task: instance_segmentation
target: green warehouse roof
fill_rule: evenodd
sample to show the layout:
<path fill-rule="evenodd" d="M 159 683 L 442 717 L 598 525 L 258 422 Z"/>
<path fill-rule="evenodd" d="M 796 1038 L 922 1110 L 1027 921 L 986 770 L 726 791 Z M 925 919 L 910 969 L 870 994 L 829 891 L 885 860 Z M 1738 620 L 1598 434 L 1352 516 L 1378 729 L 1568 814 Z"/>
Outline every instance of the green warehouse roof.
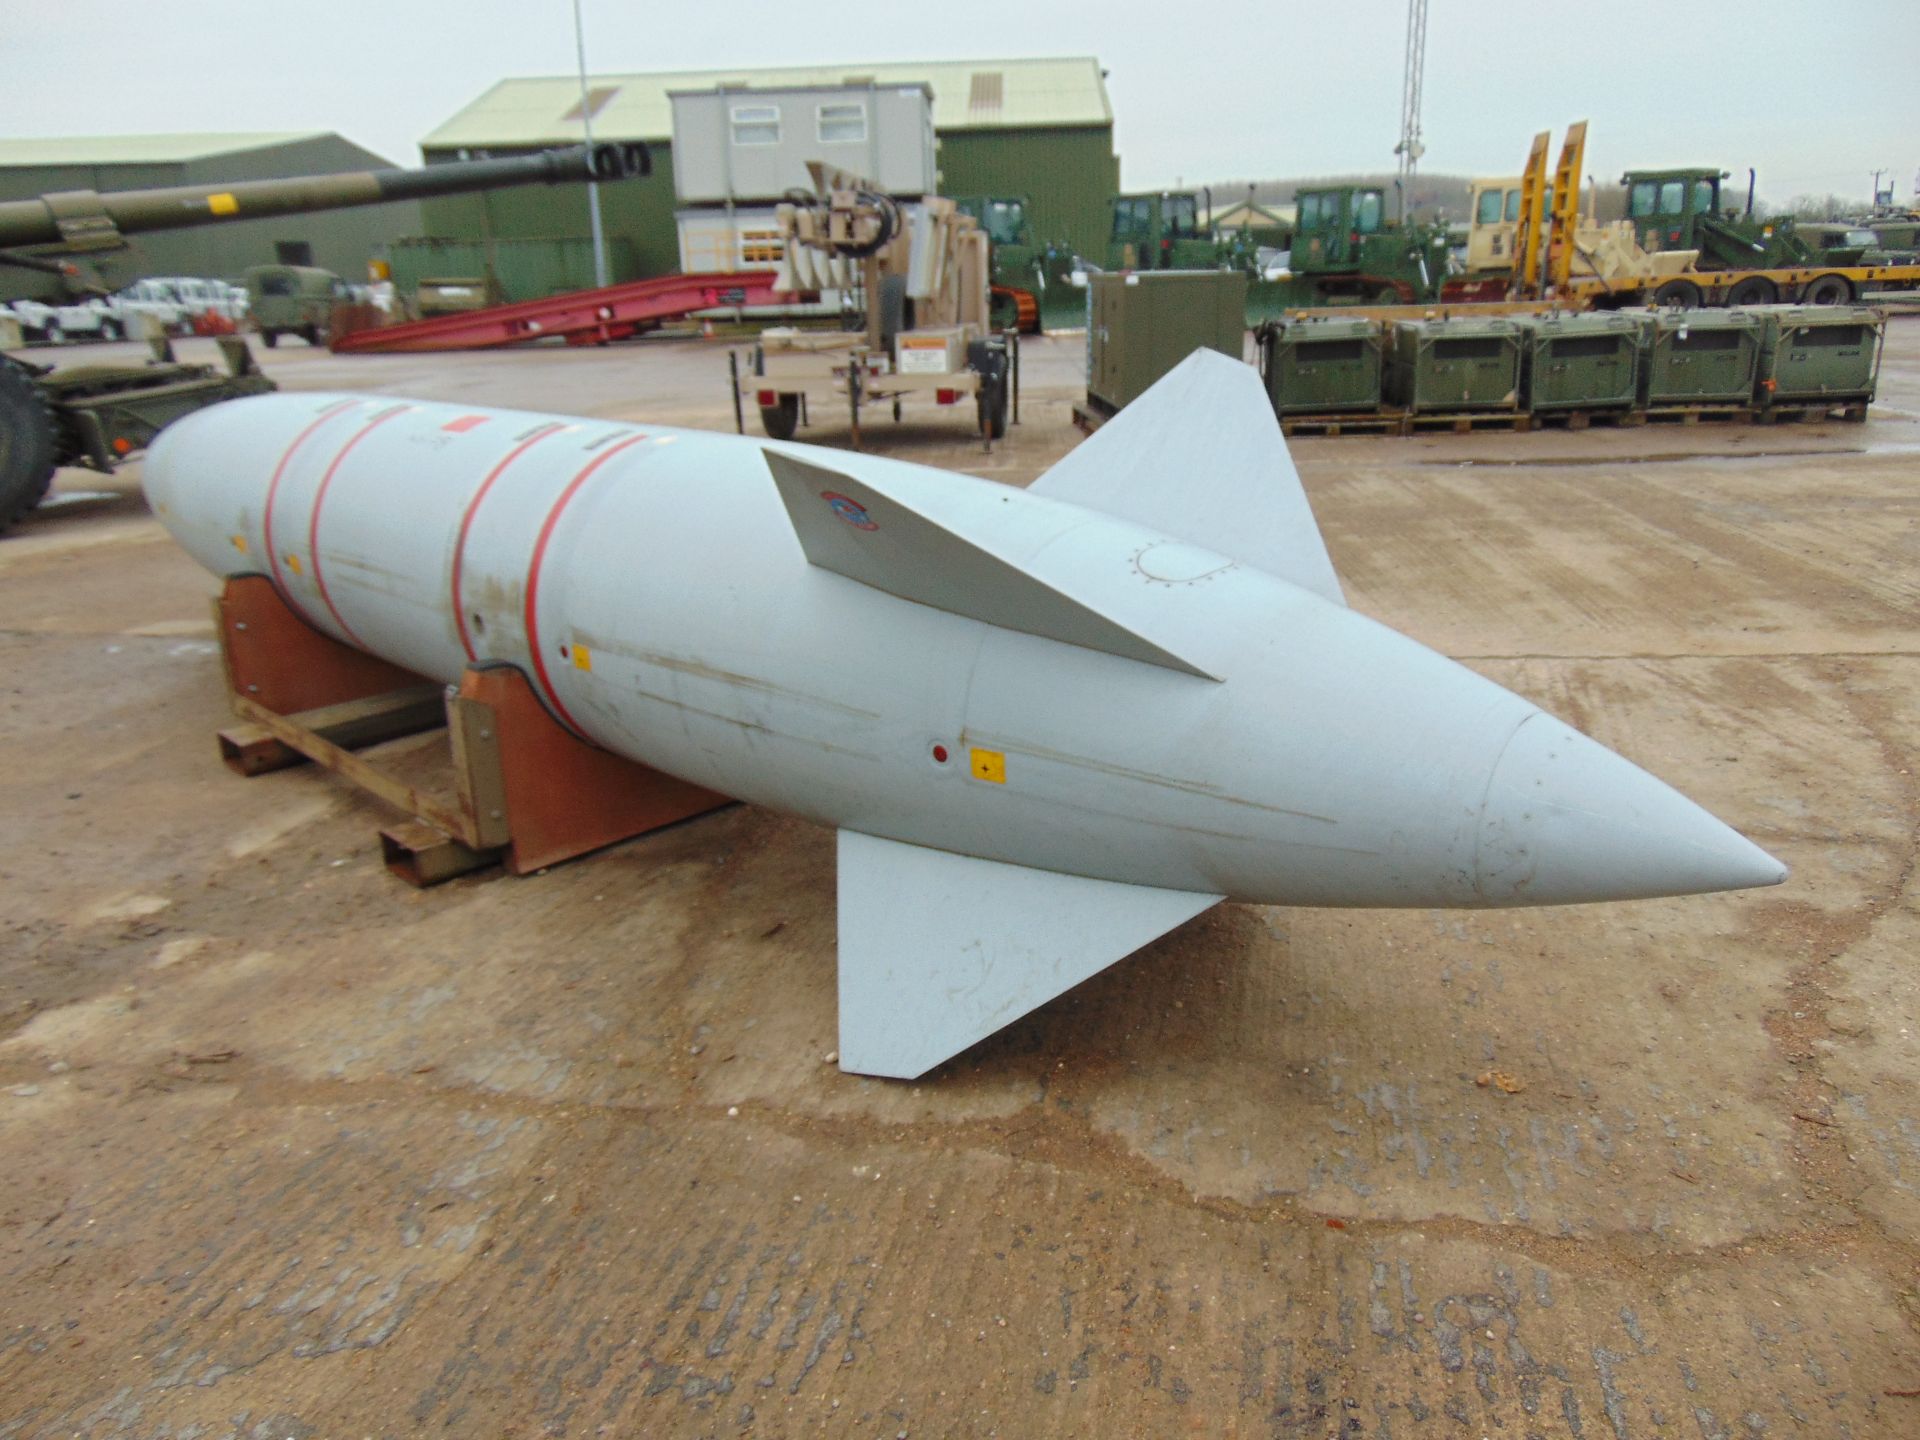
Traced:
<path fill-rule="evenodd" d="M 601 75 L 589 79 L 595 139 L 661 141 L 672 137 L 670 92 L 728 87 L 791 87 L 875 83 L 883 85 L 925 83 L 934 91 L 934 122 L 939 130 L 1110 125 L 1112 113 L 1099 63 L 1093 56 L 1035 59 L 952 61 Z M 422 140 L 422 148 L 443 149 L 527 146 L 577 142 L 583 133 L 578 77 L 504 79 Z"/>
<path fill-rule="evenodd" d="M 296 132 L 140 134 L 13 139 L 0 139 L 0 167 L 183 163 L 204 158 L 260 149 L 323 137 L 328 132 Z"/>

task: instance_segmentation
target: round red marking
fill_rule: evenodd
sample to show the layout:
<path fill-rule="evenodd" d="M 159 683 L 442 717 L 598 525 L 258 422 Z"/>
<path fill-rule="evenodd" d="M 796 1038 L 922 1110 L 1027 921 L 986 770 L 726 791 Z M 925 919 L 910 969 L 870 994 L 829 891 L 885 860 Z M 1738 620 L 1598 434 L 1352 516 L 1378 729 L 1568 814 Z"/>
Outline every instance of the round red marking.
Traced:
<path fill-rule="evenodd" d="M 361 403 L 358 399 L 339 402 L 325 410 L 296 436 L 283 453 L 272 474 L 264 507 L 262 526 L 264 542 L 272 578 L 281 596 L 304 619 L 310 619 L 287 587 L 280 572 L 279 553 L 274 541 L 272 522 L 277 491 L 289 463 L 304 442 L 328 420 Z"/>
<path fill-rule="evenodd" d="M 543 657 L 543 648 L 538 639 L 537 611 L 539 579 L 545 553 L 561 513 L 588 479 L 613 456 L 646 439 L 645 434 L 635 434 L 603 451 L 580 471 L 557 498 L 542 526 L 532 551 L 525 588 L 524 615 L 527 648 L 540 686 L 557 716 L 576 733 L 584 733 L 557 695 Z"/>
<path fill-rule="evenodd" d="M 541 429 L 524 439 L 504 456 L 484 478 L 465 508 L 457 534 L 452 566 L 451 589 L 454 612 L 461 643 L 468 659 L 477 660 L 478 656 L 472 640 L 462 600 L 462 581 L 464 562 L 464 547 L 477 510 L 496 481 L 510 465 L 536 443 L 567 428 L 557 423 Z"/>
<path fill-rule="evenodd" d="M 945 745 L 935 744 L 932 748 L 932 757 L 937 763 L 944 764 L 949 760 L 949 753 Z"/>
<path fill-rule="evenodd" d="M 359 430 L 341 449 L 322 476 L 313 501 L 308 532 L 308 554 L 315 582 L 323 601 L 340 628 L 351 641 L 362 648 L 367 648 L 344 618 L 331 598 L 324 581 L 318 538 L 321 508 L 329 488 L 342 463 L 361 440 L 381 425 L 414 407 L 401 405 L 379 414 Z"/>

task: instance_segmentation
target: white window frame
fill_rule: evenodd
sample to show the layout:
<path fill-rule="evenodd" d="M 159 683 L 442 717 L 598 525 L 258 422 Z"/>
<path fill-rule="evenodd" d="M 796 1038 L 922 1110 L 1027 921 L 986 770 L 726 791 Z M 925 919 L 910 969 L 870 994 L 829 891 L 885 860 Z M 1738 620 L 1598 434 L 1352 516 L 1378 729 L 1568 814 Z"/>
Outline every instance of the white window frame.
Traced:
<path fill-rule="evenodd" d="M 821 144 L 865 144 L 868 139 L 868 113 L 864 101 L 838 101 L 819 104 L 816 108 L 816 139 Z M 844 125 L 857 118 L 859 129 L 858 135 L 828 136 L 828 124 Z M 829 112 L 839 112 L 830 117 Z"/>
<path fill-rule="evenodd" d="M 737 146 L 779 145 L 782 135 L 782 119 L 779 105 L 774 104 L 740 105 L 730 107 L 730 132 L 732 143 Z M 743 137 L 743 126 L 750 132 L 771 128 L 771 136 L 755 135 L 750 138 Z"/>

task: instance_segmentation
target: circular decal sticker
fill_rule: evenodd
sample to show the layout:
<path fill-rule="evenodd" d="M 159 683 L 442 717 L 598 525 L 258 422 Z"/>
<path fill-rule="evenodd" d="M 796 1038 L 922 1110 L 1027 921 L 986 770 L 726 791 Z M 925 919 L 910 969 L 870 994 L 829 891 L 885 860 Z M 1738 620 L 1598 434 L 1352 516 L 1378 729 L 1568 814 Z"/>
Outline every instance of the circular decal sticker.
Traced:
<path fill-rule="evenodd" d="M 867 510 L 855 500 L 836 492 L 821 492 L 821 498 L 826 500 L 836 515 L 847 524 L 864 531 L 875 531 L 880 527 L 871 519 Z"/>

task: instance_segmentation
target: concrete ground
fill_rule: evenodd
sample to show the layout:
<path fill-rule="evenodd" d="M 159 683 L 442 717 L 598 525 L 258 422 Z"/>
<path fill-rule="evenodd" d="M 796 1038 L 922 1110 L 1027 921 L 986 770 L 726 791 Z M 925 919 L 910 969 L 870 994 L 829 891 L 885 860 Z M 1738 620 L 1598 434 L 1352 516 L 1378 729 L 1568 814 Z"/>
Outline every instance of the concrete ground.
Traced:
<path fill-rule="evenodd" d="M 1867 424 L 1297 441 L 1293 447 L 1353 604 L 1535 699 L 1679 786 L 1794 867 L 1781 890 L 1593 908 L 1481 913 L 1215 909 L 914 1084 L 856 1078 L 824 1062 L 835 1043 L 833 849 L 827 832 L 741 806 L 524 880 L 481 875 L 419 893 L 384 872 L 373 836 L 390 814 L 312 770 L 240 780 L 217 763 L 212 733 L 227 721 L 203 575 L 146 514 L 133 466 L 110 482 L 78 474 L 0 553 L 0 1437 L 729 1436 L 1893 1437 L 1920 1434 L 1920 911 L 1911 885 L 1920 817 L 1920 322 L 1900 321 Z M 611 350 L 349 359 L 285 347 L 262 358 L 287 389 L 348 387 L 731 428 L 719 346 L 658 340 Z M 1024 424 L 988 458 L 947 420 L 878 430 L 895 453 L 1024 484 L 1066 449 L 1081 339 L 1029 346 Z M 388 763 L 426 774 L 435 743 L 390 745 Z"/>

